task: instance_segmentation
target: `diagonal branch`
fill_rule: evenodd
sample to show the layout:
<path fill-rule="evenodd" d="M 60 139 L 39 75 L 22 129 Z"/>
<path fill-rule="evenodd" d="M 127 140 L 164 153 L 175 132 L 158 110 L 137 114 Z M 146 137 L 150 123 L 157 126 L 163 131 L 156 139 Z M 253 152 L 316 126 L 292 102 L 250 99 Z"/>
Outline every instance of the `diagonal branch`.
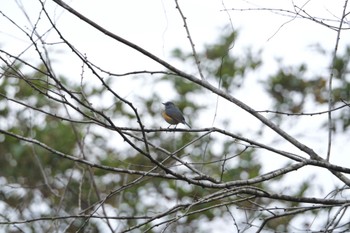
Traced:
<path fill-rule="evenodd" d="M 186 20 L 186 18 L 183 13 L 178 3 L 178 0 L 175 0 L 176 8 L 179 12 L 183 21 L 185 29 L 186 29 L 187 37 L 190 43 L 192 50 L 192 51 L 199 74 L 202 80 L 204 80 L 205 79 L 202 72 L 200 65 L 200 61 L 197 54 L 195 47 L 195 45 L 190 34 L 190 33 Z"/>
<path fill-rule="evenodd" d="M 135 44 L 107 30 L 78 12 L 62 1 L 60 0 L 52 0 L 56 3 L 71 13 L 96 29 L 110 37 L 134 49 L 162 65 L 171 71 L 182 77 L 199 85 L 229 101 L 246 111 L 255 117 L 278 134 L 297 148 L 306 153 L 312 159 L 320 161 L 324 161 L 325 160 L 312 150 L 313 149 L 300 142 L 295 138 L 290 135 L 271 121 L 266 118 L 262 115 L 246 104 L 232 96 L 224 90 L 217 88 L 206 81 L 199 79 L 196 77 L 180 70 L 146 50 Z M 332 172 L 333 174 L 350 187 L 350 179 L 349 179 L 339 172 Z"/>

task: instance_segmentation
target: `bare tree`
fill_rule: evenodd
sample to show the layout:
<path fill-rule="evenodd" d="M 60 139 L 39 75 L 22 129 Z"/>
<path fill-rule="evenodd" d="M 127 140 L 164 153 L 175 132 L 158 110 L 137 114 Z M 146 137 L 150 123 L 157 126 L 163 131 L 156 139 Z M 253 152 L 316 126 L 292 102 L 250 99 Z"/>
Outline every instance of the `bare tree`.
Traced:
<path fill-rule="evenodd" d="M 303 231 L 345 232 L 349 230 L 348 193 L 350 167 L 345 164 L 332 164 L 332 146 L 335 135 L 344 135 L 349 125 L 349 85 L 347 71 L 350 49 L 341 54 L 339 44 L 343 31 L 347 30 L 347 1 L 344 1 L 343 12 L 333 19 L 312 16 L 303 6 L 294 5 L 293 10 L 264 8 L 229 9 L 223 4 L 223 13 L 261 11 L 278 14 L 291 22 L 296 19 L 311 21 L 336 33 L 334 48 L 331 55 L 331 68 L 325 77 L 305 77 L 307 63 L 289 70 L 282 66 L 266 81 L 265 88 L 274 106 L 269 110 L 255 109 L 235 96 L 249 72 L 256 72 L 263 62 L 259 55 L 248 50 L 244 57 L 238 57 L 231 51 L 239 34 L 232 28 L 233 20 L 229 17 L 229 29 L 222 33 L 215 44 L 206 45 L 204 49 L 197 49 L 188 20 L 192 15 L 187 15 L 178 0 L 172 1 L 188 42 L 190 53 L 181 48 L 173 50 L 173 60 L 167 60 L 108 29 L 61 0 L 35 2 L 35 17 L 29 13 L 28 3 L 17 2 L 17 8 L 26 19 L 26 26 L 22 26 L 22 19 L 0 8 L 1 19 L 28 44 L 27 50 L 18 52 L 14 49 L 0 49 L 1 69 L 0 84 L 1 182 L 0 229 L 9 232 L 178 232 L 202 231 L 259 232 L 270 230 L 276 232 Z M 98 63 L 64 32 L 64 26 L 59 23 L 62 15 L 77 20 L 82 27 L 93 28 L 95 34 L 112 40 L 132 54 L 142 55 L 144 59 L 156 63 L 159 70 L 133 70 L 123 73 Z M 199 121 L 209 108 L 215 122 L 219 101 L 224 101 L 229 112 L 231 107 L 245 113 L 248 121 L 259 122 L 259 128 L 253 131 L 247 129 L 239 133 L 231 129 L 232 122 L 229 115 L 216 125 L 201 128 L 197 123 L 191 130 L 178 127 L 160 127 L 160 107 L 164 97 L 154 90 L 169 85 L 177 94 L 177 103 L 189 121 Z M 314 116 L 325 116 L 327 120 L 317 120 L 326 127 L 313 130 L 328 130 L 328 144 L 325 156 L 297 136 L 282 127 L 281 123 L 300 120 L 315 121 Z M 79 67 L 63 67 L 80 71 L 80 77 L 63 77 L 57 55 L 62 49 L 65 58 L 80 63 Z M 335 184 L 314 184 L 308 168 L 335 178 Z M 326 110 L 313 112 L 306 107 L 310 97 L 313 105 L 328 106 Z M 133 86 L 134 94 L 124 94 L 123 85 Z M 201 98 L 214 105 L 202 106 L 195 97 Z M 273 162 L 278 160 L 280 165 L 269 167 L 267 160 Z M 185 68 L 175 66 L 181 60 Z M 190 73 L 185 64 L 192 64 Z M 289 145 L 282 150 L 280 144 Z M 276 140 L 265 140 L 270 136 Z"/>

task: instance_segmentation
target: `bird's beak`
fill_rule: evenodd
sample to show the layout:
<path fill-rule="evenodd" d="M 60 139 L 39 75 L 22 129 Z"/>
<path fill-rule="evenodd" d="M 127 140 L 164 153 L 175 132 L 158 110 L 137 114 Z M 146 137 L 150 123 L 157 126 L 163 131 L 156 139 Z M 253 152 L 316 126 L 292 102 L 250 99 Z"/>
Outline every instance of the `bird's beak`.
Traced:
<path fill-rule="evenodd" d="M 165 105 L 165 103 L 161 103 L 164 105 Z"/>

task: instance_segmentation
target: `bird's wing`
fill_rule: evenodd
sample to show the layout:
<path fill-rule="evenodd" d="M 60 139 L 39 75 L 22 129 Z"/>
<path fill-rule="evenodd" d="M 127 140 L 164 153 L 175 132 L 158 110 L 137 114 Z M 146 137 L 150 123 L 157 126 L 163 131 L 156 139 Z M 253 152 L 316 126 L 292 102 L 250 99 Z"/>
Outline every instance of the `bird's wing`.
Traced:
<path fill-rule="evenodd" d="M 169 109 L 167 110 L 166 111 L 167 115 L 171 117 L 171 119 L 172 117 L 174 121 L 177 121 L 177 123 L 181 123 L 179 122 L 183 123 L 185 120 L 181 112 L 179 111 L 181 110 L 175 109 Z"/>

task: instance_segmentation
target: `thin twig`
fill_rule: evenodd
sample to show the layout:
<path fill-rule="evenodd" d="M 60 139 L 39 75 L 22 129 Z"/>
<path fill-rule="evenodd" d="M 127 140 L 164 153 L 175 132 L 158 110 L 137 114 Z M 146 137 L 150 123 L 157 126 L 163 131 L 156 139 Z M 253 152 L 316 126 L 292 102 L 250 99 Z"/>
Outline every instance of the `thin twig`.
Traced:
<path fill-rule="evenodd" d="M 200 66 L 200 61 L 196 51 L 194 42 L 193 41 L 187 24 L 185 15 L 183 13 L 178 3 L 178 0 L 175 0 L 176 8 L 179 12 L 183 21 L 184 25 L 187 35 L 188 41 L 189 39 L 190 44 L 197 68 L 200 76 L 202 80 L 205 80 L 202 70 Z"/>
<path fill-rule="evenodd" d="M 333 96 L 332 83 L 335 70 L 335 62 L 337 57 L 337 53 L 339 44 L 341 31 L 342 27 L 345 17 L 348 0 L 345 0 L 345 1 L 342 14 L 337 32 L 336 41 L 332 60 L 330 76 L 328 82 L 328 111 L 329 109 L 328 116 L 328 136 L 327 155 L 326 160 L 329 161 L 331 152 L 332 140 L 333 125 L 332 114 L 331 110 L 333 106 Z"/>
<path fill-rule="evenodd" d="M 263 110 L 259 110 L 256 112 L 263 113 L 272 113 L 281 115 L 294 116 L 308 116 L 321 115 L 327 113 L 336 111 L 343 108 L 347 106 L 347 104 L 345 104 L 338 107 L 334 108 L 330 110 L 328 110 L 317 112 L 311 112 L 307 113 L 301 112 L 301 113 L 283 112 L 279 111 Z"/>

